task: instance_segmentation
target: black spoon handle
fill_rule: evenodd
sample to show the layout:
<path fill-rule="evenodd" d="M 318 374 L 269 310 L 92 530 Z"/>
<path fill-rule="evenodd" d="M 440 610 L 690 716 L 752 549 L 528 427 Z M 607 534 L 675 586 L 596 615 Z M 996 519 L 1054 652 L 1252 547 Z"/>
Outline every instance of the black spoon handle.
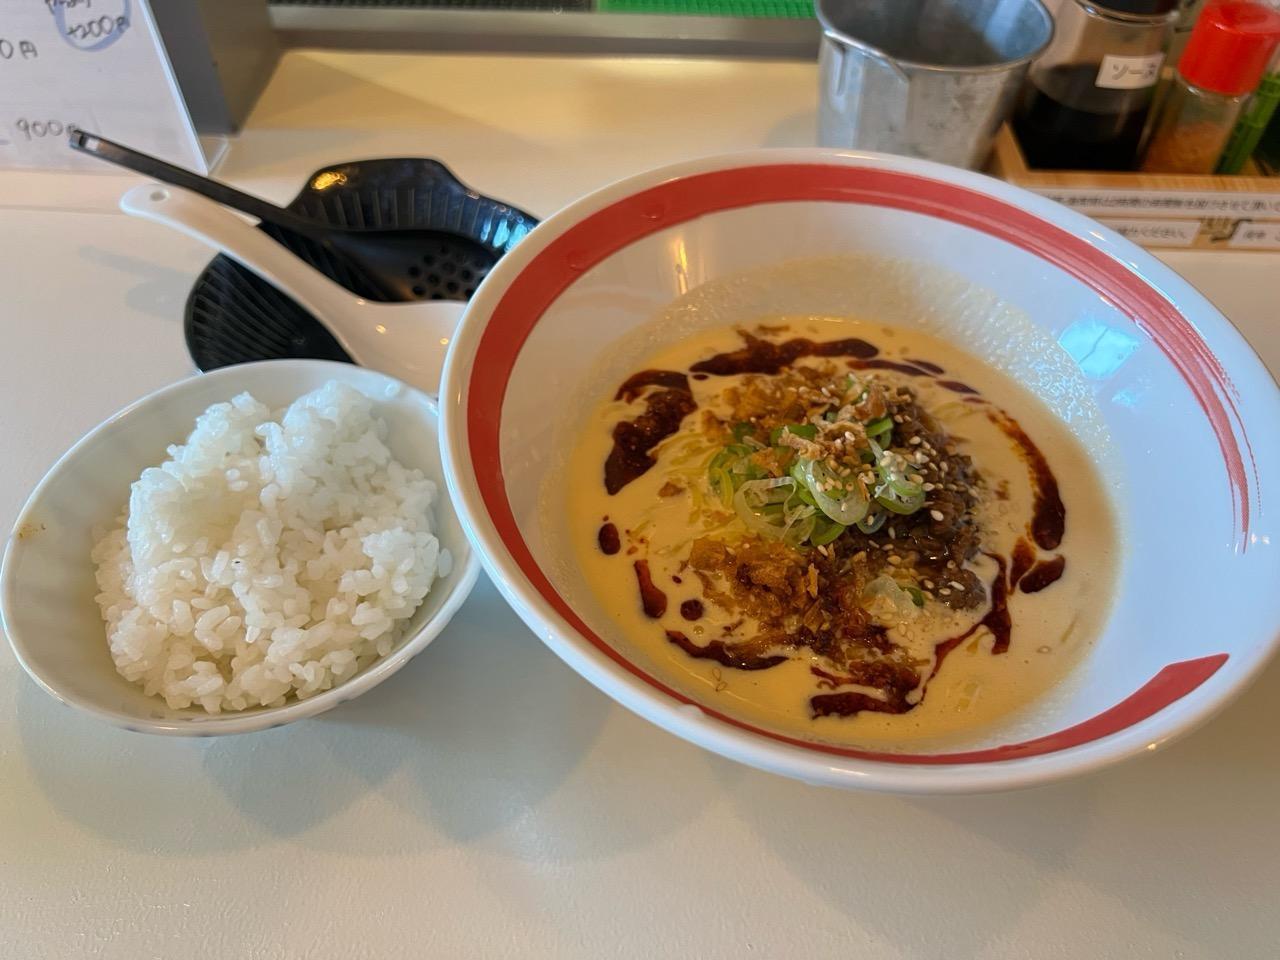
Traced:
<path fill-rule="evenodd" d="M 69 132 L 69 145 L 74 149 L 171 185 L 187 189 L 273 225 L 318 239 L 323 231 L 310 221 L 278 206 L 214 180 L 196 174 L 149 155 L 74 127 Z"/>

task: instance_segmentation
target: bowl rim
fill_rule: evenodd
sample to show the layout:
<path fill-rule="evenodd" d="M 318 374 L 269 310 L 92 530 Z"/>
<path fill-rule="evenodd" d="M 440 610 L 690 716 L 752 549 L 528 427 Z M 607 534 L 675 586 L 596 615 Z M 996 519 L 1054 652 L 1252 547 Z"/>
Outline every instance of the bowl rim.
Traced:
<path fill-rule="evenodd" d="M 468 534 L 465 538 L 465 556 L 453 558 L 454 566 L 446 581 L 449 592 L 436 613 L 388 654 L 348 680 L 304 700 L 293 699 L 278 707 L 260 707 L 232 713 L 161 720 L 133 716 L 66 693 L 40 671 L 28 654 L 30 646 L 15 627 L 13 612 L 18 604 L 16 575 L 12 569 L 19 546 L 18 534 L 55 480 L 90 444 L 148 406 L 192 389 L 193 385 L 226 380 L 234 382 L 246 370 L 289 367 L 328 370 L 338 379 L 355 370 L 399 387 L 424 406 L 436 421 L 435 441 L 439 442 L 440 405 L 434 398 L 388 374 L 338 361 L 298 358 L 266 360 L 228 366 L 182 378 L 153 390 L 116 411 L 82 436 L 49 467 L 28 496 L 14 521 L 0 561 L 0 626 L 19 665 L 40 688 L 64 705 L 76 708 L 116 726 L 134 732 L 172 736 L 206 737 L 246 733 L 268 729 L 320 714 L 377 686 L 405 665 L 440 634 L 472 592 L 482 566 Z M 441 449 L 441 473 L 447 473 L 445 456 Z M 460 525 L 467 530 L 459 512 Z"/>
<path fill-rule="evenodd" d="M 585 678 L 621 704 L 676 735 L 735 760 L 810 782 L 905 792 L 963 792 L 1029 786 L 1092 770 L 1156 749 L 1191 731 L 1233 700 L 1280 647 L 1280 630 L 1227 657 L 1190 661 L 1198 673 L 1190 687 L 1147 716 L 1102 736 L 1039 755 L 943 765 L 834 756 L 710 718 L 701 708 L 625 668 L 598 649 L 541 596 L 509 552 L 480 491 L 468 420 L 468 403 L 477 352 L 495 309 L 536 256 L 590 215 L 649 190 L 708 173 L 793 165 L 850 167 L 907 174 L 980 194 L 1021 211 L 1040 223 L 1075 234 L 1089 248 L 1130 273 L 1139 285 L 1222 349 L 1237 351 L 1239 377 L 1266 384 L 1273 402 L 1278 396 L 1273 376 L 1230 322 L 1172 269 L 1101 224 L 1052 201 L 990 177 L 931 162 L 867 152 L 821 148 L 750 150 L 688 160 L 621 179 L 573 202 L 543 222 L 490 273 L 473 298 L 446 361 L 442 389 L 442 454 L 447 458 L 446 475 L 456 506 L 490 576 L 513 608 L 556 654 Z M 663 221 L 648 232 L 674 225 Z"/>

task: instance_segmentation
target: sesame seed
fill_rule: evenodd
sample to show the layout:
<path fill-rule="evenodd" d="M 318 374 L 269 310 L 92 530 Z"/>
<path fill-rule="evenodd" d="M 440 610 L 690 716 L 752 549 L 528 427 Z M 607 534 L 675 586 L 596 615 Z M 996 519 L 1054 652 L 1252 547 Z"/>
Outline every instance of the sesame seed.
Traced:
<path fill-rule="evenodd" d="M 946 588 L 943 588 L 938 591 L 938 593 L 943 596 L 950 596 L 952 591 Z"/>
<path fill-rule="evenodd" d="M 896 423 L 900 424 L 904 422 L 904 417 L 900 414 L 894 415 L 893 420 Z"/>
<path fill-rule="evenodd" d="M 914 436 L 908 439 L 908 443 L 911 445 L 918 445 L 922 443 L 922 439 L 918 436 Z"/>
<path fill-rule="evenodd" d="M 923 582 L 926 588 L 932 590 L 935 586 L 935 582 L 929 579 L 925 579 Z"/>
<path fill-rule="evenodd" d="M 853 556 L 852 560 L 855 562 L 864 562 L 867 558 L 867 553 L 865 550 L 861 550 Z"/>
<path fill-rule="evenodd" d="M 888 529 L 888 534 L 891 540 L 896 538 L 896 531 L 891 525 Z"/>
<path fill-rule="evenodd" d="M 930 515 L 932 519 L 938 522 L 942 522 L 944 519 L 944 514 L 940 511 L 935 509 L 930 511 Z"/>
<path fill-rule="evenodd" d="M 899 565 L 902 561 L 900 557 L 896 555 L 891 554 L 888 558 L 888 562 L 892 565 Z"/>
<path fill-rule="evenodd" d="M 922 489 L 927 492 L 932 491 L 935 487 L 934 483 L 926 482 L 922 485 Z"/>
<path fill-rule="evenodd" d="M 949 580 L 949 586 L 957 590 L 963 590 L 964 586 L 960 583 L 954 580 Z"/>

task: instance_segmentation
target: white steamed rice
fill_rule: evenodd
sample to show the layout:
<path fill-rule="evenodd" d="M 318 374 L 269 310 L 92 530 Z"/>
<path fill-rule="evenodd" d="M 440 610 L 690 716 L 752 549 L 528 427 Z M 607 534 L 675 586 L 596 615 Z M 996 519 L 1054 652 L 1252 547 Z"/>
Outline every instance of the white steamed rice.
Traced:
<path fill-rule="evenodd" d="M 246 393 L 205 410 L 185 444 L 171 446 L 164 464 L 146 469 L 135 483 L 120 524 L 97 543 L 92 553 L 112 658 L 120 674 L 177 709 L 198 705 L 210 713 L 283 703 L 290 696 L 306 698 L 338 684 L 393 648 L 436 577 L 448 575 L 452 560 L 434 536 L 431 511 L 437 485 L 394 459 L 386 445 L 387 423 L 373 414 L 371 401 L 353 388 L 332 381 L 275 413 Z"/>

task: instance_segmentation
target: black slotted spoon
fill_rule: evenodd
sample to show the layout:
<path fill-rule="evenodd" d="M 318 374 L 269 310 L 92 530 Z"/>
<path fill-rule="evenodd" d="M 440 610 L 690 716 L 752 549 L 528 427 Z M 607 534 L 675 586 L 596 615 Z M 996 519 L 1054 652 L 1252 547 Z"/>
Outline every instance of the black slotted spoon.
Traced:
<path fill-rule="evenodd" d="M 171 185 L 187 189 L 251 216 L 272 228 L 266 231 L 294 253 L 360 296 L 384 302 L 411 302 L 417 300 L 466 300 L 498 257 L 481 244 L 467 238 L 437 230 L 385 225 L 382 208 L 371 208 L 376 222 L 370 223 L 361 204 L 354 205 L 352 218 L 340 225 L 313 220 L 236 189 L 83 130 L 72 129 L 68 141 L 74 149 Z M 396 207 L 389 210 L 394 221 Z"/>

